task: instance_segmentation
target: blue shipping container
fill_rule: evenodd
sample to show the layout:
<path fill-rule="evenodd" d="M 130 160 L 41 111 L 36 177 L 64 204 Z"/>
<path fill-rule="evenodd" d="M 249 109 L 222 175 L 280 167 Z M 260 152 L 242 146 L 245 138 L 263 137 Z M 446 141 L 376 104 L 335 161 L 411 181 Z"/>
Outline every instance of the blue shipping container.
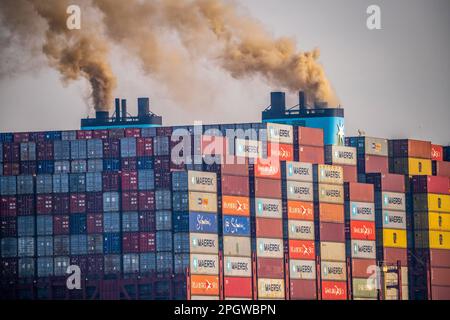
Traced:
<path fill-rule="evenodd" d="M 151 157 L 138 157 L 137 160 L 137 169 L 140 170 L 144 170 L 153 169 L 153 158 Z"/>
<path fill-rule="evenodd" d="M 105 254 L 120 254 L 121 252 L 121 237 L 120 233 L 106 233 L 104 234 L 103 245 L 104 246 L 103 250 Z M 105 267 L 106 269 L 106 264 Z"/>
<path fill-rule="evenodd" d="M 42 161 L 37 161 L 37 173 L 40 174 L 53 174 L 54 172 L 54 161 L 52 160 L 46 160 Z"/>
<path fill-rule="evenodd" d="M 40 215 L 36 217 L 36 232 L 38 236 L 42 236 L 51 235 L 53 234 L 53 219 L 51 215 Z"/>
<path fill-rule="evenodd" d="M 189 226 L 190 232 L 203 233 L 218 233 L 217 215 L 215 214 L 191 212 L 189 215 Z"/>
<path fill-rule="evenodd" d="M 245 236 L 250 236 L 250 218 L 248 217 L 234 216 L 225 216 L 227 215 L 223 216 L 223 235 Z"/>
<path fill-rule="evenodd" d="M 74 235 L 77 234 L 85 234 L 87 231 L 87 215 L 85 214 L 71 214 L 69 218 L 70 219 L 69 221 L 70 233 Z"/>

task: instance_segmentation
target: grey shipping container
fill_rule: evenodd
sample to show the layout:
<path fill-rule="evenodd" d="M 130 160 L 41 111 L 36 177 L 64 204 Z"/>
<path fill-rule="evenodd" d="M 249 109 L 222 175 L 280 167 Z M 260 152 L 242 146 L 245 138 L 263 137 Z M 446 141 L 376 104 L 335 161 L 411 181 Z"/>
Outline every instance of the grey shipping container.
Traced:
<path fill-rule="evenodd" d="M 67 269 L 70 264 L 70 258 L 66 256 L 59 256 L 54 258 L 54 272 L 55 276 L 66 276 Z"/>
<path fill-rule="evenodd" d="M 38 257 L 49 256 L 53 256 L 53 237 L 51 236 L 38 236 L 36 241 L 37 251 L 37 255 Z"/>
<path fill-rule="evenodd" d="M 152 127 L 150 128 L 142 128 L 141 131 L 141 136 L 144 137 L 154 137 L 158 134 L 157 133 L 156 127 Z"/>
<path fill-rule="evenodd" d="M 22 278 L 27 278 L 34 277 L 35 273 L 35 259 L 33 258 L 23 258 L 19 259 L 19 266 L 18 264 L 19 270 L 19 277 Z"/>
<path fill-rule="evenodd" d="M 138 189 L 142 191 L 147 190 L 153 190 L 155 186 L 154 170 L 149 169 L 151 170 L 139 170 L 138 173 Z"/>
<path fill-rule="evenodd" d="M 119 194 L 116 192 L 107 192 L 103 194 L 103 208 L 104 212 L 112 212 L 119 211 Z"/>
<path fill-rule="evenodd" d="M 103 170 L 103 159 L 89 159 L 88 162 L 87 167 L 88 165 L 87 171 L 90 172 L 102 172 Z"/>
<path fill-rule="evenodd" d="M 172 203 L 173 211 L 188 211 L 189 209 L 189 194 L 186 192 L 173 192 L 172 199 Z"/>
<path fill-rule="evenodd" d="M 156 254 L 154 253 L 141 253 L 139 257 L 140 268 L 140 272 L 143 273 L 151 273 L 156 271 Z"/>
<path fill-rule="evenodd" d="M 21 257 L 31 257 L 35 255 L 35 238 L 31 237 L 19 237 L 18 240 L 18 256 Z"/>
<path fill-rule="evenodd" d="M 87 149 L 86 140 L 75 140 L 70 142 L 71 156 L 71 160 L 76 160 L 87 159 Z"/>
<path fill-rule="evenodd" d="M 17 191 L 17 185 L 16 176 L 1 176 L 0 179 L 0 195 L 15 195 Z"/>
<path fill-rule="evenodd" d="M 38 236 L 51 235 L 53 234 L 53 219 L 51 215 L 40 215 L 36 217 L 36 232 Z"/>
<path fill-rule="evenodd" d="M 87 246 L 88 254 L 102 254 L 103 252 L 103 235 L 101 234 L 95 234 L 93 235 L 88 235 L 87 238 Z"/>
<path fill-rule="evenodd" d="M 34 192 L 34 181 L 33 176 L 29 175 L 22 175 L 17 177 L 17 194 L 21 195 L 26 194 L 33 194 Z"/>
<path fill-rule="evenodd" d="M 105 255 L 104 258 L 104 270 L 105 274 L 111 274 L 120 273 L 121 271 L 121 255 Z"/>
<path fill-rule="evenodd" d="M 172 273 L 173 271 L 173 256 L 172 252 L 158 252 L 156 255 L 157 272 L 160 273 L 165 273 L 163 274 Z"/>
<path fill-rule="evenodd" d="M 124 212 L 122 215 L 122 231 L 125 232 L 134 232 L 138 231 L 139 227 L 139 216 L 137 212 Z"/>
<path fill-rule="evenodd" d="M 87 254 L 87 236 L 85 235 L 71 235 L 70 239 L 71 255 L 83 255 Z"/>
<path fill-rule="evenodd" d="M 61 135 L 61 139 L 66 141 L 75 140 L 76 140 L 76 131 L 72 131 L 74 130 L 70 131 L 62 131 Z"/>
<path fill-rule="evenodd" d="M 88 159 L 99 159 L 103 158 L 103 144 L 102 140 L 98 139 L 87 140 L 87 147 Z"/>
<path fill-rule="evenodd" d="M 53 189 L 52 182 L 53 179 L 52 175 L 37 175 L 36 178 L 36 193 L 39 194 L 48 194 L 52 193 Z"/>
<path fill-rule="evenodd" d="M 170 211 L 156 211 L 156 230 L 159 231 L 168 230 L 172 230 L 172 212 Z"/>
<path fill-rule="evenodd" d="M 157 156 L 165 156 L 169 155 L 170 150 L 169 143 L 169 137 L 165 136 L 156 136 L 158 137 L 154 137 L 153 142 L 154 140 L 154 155 Z"/>
<path fill-rule="evenodd" d="M 54 160 L 70 160 L 70 141 L 54 141 L 54 145 L 53 143 L 54 149 Z"/>
<path fill-rule="evenodd" d="M 101 192 L 102 190 L 102 176 L 101 172 L 89 172 L 87 173 L 86 174 L 86 192 Z"/>
<path fill-rule="evenodd" d="M 127 137 L 129 138 L 121 138 L 120 141 L 121 153 L 121 157 L 124 158 L 136 157 L 136 138 L 132 137 Z"/>
<path fill-rule="evenodd" d="M 156 210 L 169 210 L 171 209 L 171 205 L 172 199 L 170 190 L 156 190 L 155 192 Z"/>
<path fill-rule="evenodd" d="M 37 259 L 37 273 L 38 277 L 41 277 L 52 276 L 54 272 L 53 263 L 53 257 L 40 257 L 38 258 Z"/>
<path fill-rule="evenodd" d="M 69 189 L 71 193 L 77 193 L 81 192 L 81 193 L 86 191 L 86 177 L 84 173 L 75 173 L 69 175 Z"/>
<path fill-rule="evenodd" d="M 172 251 L 172 232 L 170 231 L 160 231 L 156 232 L 156 248 L 157 252 L 168 251 Z"/>
<path fill-rule="evenodd" d="M 17 233 L 19 237 L 34 236 L 35 234 L 35 217 L 33 216 L 18 216 L 17 219 Z"/>
<path fill-rule="evenodd" d="M 55 161 L 54 168 L 54 173 L 57 174 L 66 173 L 70 173 L 70 161 L 68 160 L 58 160 L 60 161 Z"/>
<path fill-rule="evenodd" d="M 69 175 L 66 173 L 62 173 L 60 174 L 54 174 L 53 177 L 53 193 L 69 193 Z"/>
<path fill-rule="evenodd" d="M 173 241 L 174 253 L 189 253 L 190 251 L 190 240 L 189 233 L 174 233 L 173 237 Z"/>
<path fill-rule="evenodd" d="M 85 173 L 87 170 L 87 161 L 85 160 L 73 160 L 71 163 L 71 172 L 74 173 Z"/>
<path fill-rule="evenodd" d="M 139 254 L 124 254 L 123 257 L 123 272 L 126 273 L 135 273 L 139 272 L 139 266 L 140 268 L 139 261 Z"/>
<path fill-rule="evenodd" d="M 18 253 L 17 242 L 17 238 L 13 238 L 11 237 L 9 238 L 2 238 L 1 241 L 1 247 L 0 245 L 1 251 L 1 257 L 4 258 L 16 257 Z"/>
<path fill-rule="evenodd" d="M 190 266 L 190 254 L 186 253 L 182 253 L 184 254 L 175 254 L 174 257 L 174 273 L 177 274 L 182 274 L 186 273 L 187 268 Z"/>
<path fill-rule="evenodd" d="M 57 235 L 59 236 L 54 236 L 54 244 L 53 249 L 54 247 L 54 255 L 68 255 L 70 252 L 70 236 L 66 235 Z"/>
<path fill-rule="evenodd" d="M 188 172 L 186 171 L 177 171 L 172 173 L 172 190 L 175 191 L 188 191 Z"/>
<path fill-rule="evenodd" d="M 118 212 L 105 212 L 103 215 L 103 228 L 105 233 L 112 232 L 120 232 L 120 213 Z"/>
<path fill-rule="evenodd" d="M 36 144 L 33 142 L 25 142 L 20 144 L 20 160 L 23 161 L 36 161 Z"/>

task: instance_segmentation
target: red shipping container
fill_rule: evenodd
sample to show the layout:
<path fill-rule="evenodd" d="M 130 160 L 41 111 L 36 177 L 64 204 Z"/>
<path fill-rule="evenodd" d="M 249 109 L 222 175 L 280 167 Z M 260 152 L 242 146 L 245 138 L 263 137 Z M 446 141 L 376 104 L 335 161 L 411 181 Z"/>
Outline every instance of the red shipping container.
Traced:
<path fill-rule="evenodd" d="M 102 180 L 103 192 L 107 192 L 118 191 L 119 189 L 119 173 L 115 172 L 103 172 L 102 175 Z"/>
<path fill-rule="evenodd" d="M 97 193 L 86 193 L 86 212 L 89 213 L 99 213 L 103 212 L 103 193 L 99 192 L 95 192 Z"/>
<path fill-rule="evenodd" d="M 450 267 L 450 250 L 432 249 L 423 249 L 421 250 L 416 250 L 416 254 L 421 260 L 428 261 L 432 267 Z"/>
<path fill-rule="evenodd" d="M 450 288 L 450 268 L 431 268 L 431 284 L 434 286 L 449 286 Z"/>
<path fill-rule="evenodd" d="M 389 158 L 384 156 L 380 156 L 366 155 L 366 156 L 358 158 L 358 167 L 359 167 L 361 171 L 363 167 L 365 172 L 366 173 L 389 173 Z"/>
<path fill-rule="evenodd" d="M 36 200 L 36 210 L 37 214 L 52 214 L 53 212 L 53 195 L 37 195 Z"/>
<path fill-rule="evenodd" d="M 155 233 L 153 232 L 140 232 L 139 235 L 139 246 L 140 252 L 154 252 L 156 248 L 155 243 Z"/>
<path fill-rule="evenodd" d="M 35 142 L 39 142 L 44 141 L 46 140 L 46 136 L 45 132 L 31 132 L 29 133 L 30 137 L 30 141 Z"/>
<path fill-rule="evenodd" d="M 148 211 L 155 210 L 155 195 L 153 191 L 141 191 L 138 196 L 139 200 L 138 201 L 138 205 L 139 211 Z"/>
<path fill-rule="evenodd" d="M 345 242 L 345 224 L 337 223 L 331 223 L 321 222 L 320 225 L 320 241 L 341 242 Z"/>
<path fill-rule="evenodd" d="M 76 265 L 80 267 L 81 271 L 82 274 L 86 274 L 88 270 L 88 262 L 89 264 L 88 257 L 86 256 L 80 255 L 70 256 L 70 261 L 71 265 Z"/>
<path fill-rule="evenodd" d="M 281 259 L 275 258 L 263 258 L 259 257 L 257 260 L 257 272 L 258 278 L 280 279 L 284 279 L 284 259 L 280 258 Z"/>
<path fill-rule="evenodd" d="M 67 214 L 69 213 L 70 203 L 70 198 L 68 194 L 54 194 L 53 203 L 53 213 L 56 214 Z"/>
<path fill-rule="evenodd" d="M 297 279 L 294 279 L 290 280 L 290 296 L 291 300 L 315 300 L 317 299 L 317 295 L 316 280 L 307 280 Z"/>
<path fill-rule="evenodd" d="M 90 130 L 81 130 L 77 131 L 77 140 L 83 140 L 92 139 L 93 137 L 93 132 Z"/>
<path fill-rule="evenodd" d="M 18 195 L 17 198 L 17 214 L 20 215 L 31 215 L 35 213 L 35 196 L 33 195 Z"/>
<path fill-rule="evenodd" d="M 138 189 L 138 173 L 136 172 L 122 172 L 121 175 L 121 180 L 122 190 L 130 191 L 134 191 Z"/>
<path fill-rule="evenodd" d="M 0 218 L 0 237 L 17 237 L 17 221 L 16 217 L 10 216 L 3 216 L 1 217 Z"/>
<path fill-rule="evenodd" d="M 299 146 L 299 160 L 300 162 L 304 162 L 316 164 L 324 164 L 324 147 L 300 145 L 302 146 Z"/>
<path fill-rule="evenodd" d="M 156 131 L 157 136 L 171 136 L 173 131 L 173 128 L 171 127 L 158 127 L 157 126 Z"/>
<path fill-rule="evenodd" d="M 369 221 L 358 221 L 352 220 L 350 223 L 350 233 L 351 239 L 362 240 L 369 240 L 374 241 L 375 239 L 375 222 Z"/>
<path fill-rule="evenodd" d="M 405 176 L 398 174 L 367 174 L 366 177 L 367 183 L 373 183 L 374 185 L 375 191 L 381 191 L 405 193 Z"/>
<path fill-rule="evenodd" d="M 122 248 L 124 253 L 139 253 L 140 235 L 140 234 L 136 232 L 132 232 L 130 233 L 124 233 L 122 236 Z"/>
<path fill-rule="evenodd" d="M 124 137 L 125 136 L 125 132 L 123 128 L 116 128 L 108 130 L 109 134 L 109 138 L 115 139 L 119 139 Z"/>
<path fill-rule="evenodd" d="M 445 160 L 443 158 L 444 149 L 443 151 L 443 146 L 437 145 L 432 144 L 431 147 L 431 160 L 441 161 Z"/>
<path fill-rule="evenodd" d="M 392 140 L 390 144 L 393 148 L 392 150 L 391 146 L 389 152 L 391 157 L 402 157 L 406 158 L 408 157 L 412 158 L 431 159 L 431 142 L 427 141 L 411 140 L 402 139 L 402 140 Z"/>
<path fill-rule="evenodd" d="M 301 146 L 314 146 L 323 147 L 324 145 L 324 136 L 323 129 L 306 127 L 298 127 L 298 144 Z"/>
<path fill-rule="evenodd" d="M 282 219 L 259 218 L 256 218 L 256 237 L 265 238 L 275 238 L 279 239 L 283 238 L 283 228 Z"/>
<path fill-rule="evenodd" d="M 294 159 L 294 150 L 293 145 L 285 144 L 271 143 L 267 143 L 267 156 L 272 158 L 279 159 L 279 161 L 293 161 Z"/>
<path fill-rule="evenodd" d="M 122 210 L 126 212 L 129 211 L 138 211 L 138 192 L 123 192 L 122 195 Z"/>
<path fill-rule="evenodd" d="M 71 194 L 70 197 L 70 213 L 85 213 L 86 211 L 86 194 L 80 193 L 76 194 Z"/>
<path fill-rule="evenodd" d="M 87 217 L 87 233 L 92 234 L 104 233 L 103 232 L 103 216 L 100 212 L 96 214 L 88 214 Z"/>
<path fill-rule="evenodd" d="M 357 183 L 345 183 L 344 187 L 345 189 L 345 201 L 366 202 L 374 202 L 374 188 L 373 184 Z"/>
<path fill-rule="evenodd" d="M 95 130 L 93 131 L 92 132 L 92 138 L 95 139 L 108 139 L 108 131 L 106 130 Z"/>
<path fill-rule="evenodd" d="M 407 254 L 407 249 L 401 248 L 390 248 L 384 247 L 383 250 L 383 255 L 384 259 L 383 260 L 387 263 L 392 265 L 396 265 L 399 260 L 402 266 L 406 266 L 408 265 Z"/>
<path fill-rule="evenodd" d="M 376 272 L 376 266 L 377 268 L 376 260 L 368 259 L 352 259 L 352 277 L 355 278 L 367 278 L 372 275 Z"/>
<path fill-rule="evenodd" d="M 22 161 L 20 164 L 20 174 L 25 175 L 36 175 L 37 173 L 37 165 L 35 161 Z"/>
<path fill-rule="evenodd" d="M 224 277 L 224 293 L 225 297 L 232 298 L 252 298 L 252 278 L 234 277 Z"/>
<path fill-rule="evenodd" d="M 224 195 L 245 196 L 249 196 L 249 184 L 248 177 L 242 176 L 234 176 L 222 175 L 221 182 L 222 190 L 222 194 Z"/>
<path fill-rule="evenodd" d="M 337 281 L 322 281 L 322 299 L 325 300 L 347 300 L 347 282 L 345 281 L 341 282 Z"/>
<path fill-rule="evenodd" d="M 54 159 L 53 150 L 54 150 L 52 141 L 46 141 L 42 142 L 38 142 L 36 146 L 37 160 L 39 161 L 52 160 Z"/>
<path fill-rule="evenodd" d="M 267 158 L 269 159 L 258 159 L 255 161 L 254 168 L 254 173 L 255 177 L 260 178 L 281 179 L 281 172 L 280 161 L 277 159 Z"/>
<path fill-rule="evenodd" d="M 231 175 L 244 176 L 248 176 L 249 172 L 248 158 L 241 157 L 227 156 L 228 157 L 224 157 L 221 166 L 221 171 L 222 175 Z"/>
<path fill-rule="evenodd" d="M 20 164 L 18 163 L 4 163 L 3 166 L 3 176 L 16 176 L 20 174 Z"/>
<path fill-rule="evenodd" d="M 290 259 L 295 259 L 314 260 L 315 258 L 315 245 L 314 241 L 300 240 L 289 240 L 289 255 Z"/>
<path fill-rule="evenodd" d="M 255 197 L 266 198 L 281 198 L 282 194 L 281 193 L 281 180 L 267 179 L 259 178 L 255 178 Z"/>
<path fill-rule="evenodd" d="M 23 143 L 28 142 L 30 141 L 30 137 L 29 133 L 14 133 L 13 138 L 13 142 L 18 143 Z"/>
<path fill-rule="evenodd" d="M 431 295 L 431 299 L 434 300 L 450 300 L 450 291 L 448 286 L 431 286 L 431 291 L 432 291 Z"/>
<path fill-rule="evenodd" d="M 126 128 L 125 131 L 125 137 L 132 137 L 139 138 L 141 135 L 141 129 L 139 128 Z"/>
<path fill-rule="evenodd" d="M 171 187 L 171 175 L 166 172 L 156 172 L 155 170 L 155 188 L 163 189 L 167 189 Z"/>
<path fill-rule="evenodd" d="M 124 172 L 128 171 L 137 171 L 137 159 L 135 158 L 123 158 L 121 161 L 121 170 Z"/>
<path fill-rule="evenodd" d="M 414 193 L 422 193 L 445 194 L 450 194 L 450 189 L 449 191 L 450 186 L 449 184 L 450 180 L 446 177 L 436 176 L 412 176 L 413 190 Z"/>
<path fill-rule="evenodd" d="M 3 162 L 19 162 L 20 160 L 20 144 L 18 143 L 3 143 Z"/>
<path fill-rule="evenodd" d="M 155 172 L 164 173 L 165 176 L 171 176 L 166 174 L 166 172 L 170 170 L 170 165 L 171 163 L 170 156 L 156 156 L 158 157 L 154 157 L 154 168 Z"/>
<path fill-rule="evenodd" d="M 118 139 L 109 139 L 107 140 L 103 140 L 103 157 L 106 158 L 120 158 L 120 140 Z"/>
<path fill-rule="evenodd" d="M 0 216 L 4 217 L 9 216 L 9 217 L 13 217 L 17 215 L 17 200 L 15 196 L 2 196 L 0 199 Z"/>
<path fill-rule="evenodd" d="M 69 216 L 67 215 L 56 215 L 58 216 L 53 216 L 53 231 L 54 235 L 65 235 L 69 234 Z"/>
<path fill-rule="evenodd" d="M 151 138 L 138 138 L 137 141 L 137 155 L 138 157 L 153 156 L 153 139 Z"/>
<path fill-rule="evenodd" d="M 104 256 L 102 255 L 88 255 L 88 265 L 87 263 L 88 270 L 88 274 L 91 275 L 99 275 L 103 274 L 104 267 Z"/>
<path fill-rule="evenodd" d="M 446 161 L 433 161 L 433 175 L 446 177 L 450 177 L 450 162 Z"/>
<path fill-rule="evenodd" d="M 156 231 L 156 217 L 155 212 L 151 211 L 147 211 L 149 212 L 139 212 L 139 231 L 154 232 Z"/>
<path fill-rule="evenodd" d="M 343 169 L 343 172 L 344 182 L 357 182 L 358 180 L 357 175 L 358 177 L 357 168 L 356 166 L 345 165 L 341 165 Z"/>

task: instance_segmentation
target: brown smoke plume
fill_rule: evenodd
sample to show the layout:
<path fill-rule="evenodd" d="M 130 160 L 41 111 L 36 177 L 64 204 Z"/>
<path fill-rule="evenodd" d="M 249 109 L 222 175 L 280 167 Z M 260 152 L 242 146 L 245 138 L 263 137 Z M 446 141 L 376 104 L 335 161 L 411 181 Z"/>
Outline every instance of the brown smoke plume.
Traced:
<path fill-rule="evenodd" d="M 13 12 L 16 17 L 16 21 L 9 23 L 11 19 L 4 19 L 5 22 L 14 32 L 17 22 L 30 23 L 39 19 L 43 19 L 47 24 L 47 29 L 45 33 L 45 42 L 42 49 L 49 61 L 50 65 L 59 71 L 64 81 L 76 80 L 82 77 L 87 79 L 91 84 L 93 104 L 96 110 L 108 110 L 111 105 L 112 99 L 112 92 L 116 85 L 116 80 L 109 65 L 107 56 L 108 52 L 107 42 L 96 33 L 86 20 L 82 20 L 82 26 L 80 30 L 69 30 L 66 25 L 67 14 L 66 13 L 67 7 L 72 3 L 66 0 L 27 0 L 29 5 L 35 10 L 24 10 Z M 11 11 L 16 1 L 2 0 L 0 7 L 0 11 L 5 12 Z M 24 16 L 17 16 L 22 13 Z"/>

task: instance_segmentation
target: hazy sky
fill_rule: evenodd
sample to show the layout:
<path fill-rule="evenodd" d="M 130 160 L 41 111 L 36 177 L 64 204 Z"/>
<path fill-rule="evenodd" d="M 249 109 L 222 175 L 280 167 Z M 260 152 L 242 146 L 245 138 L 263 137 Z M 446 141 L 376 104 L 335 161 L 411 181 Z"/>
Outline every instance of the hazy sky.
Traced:
<path fill-rule="evenodd" d="M 298 48 L 302 50 L 310 50 L 317 47 L 321 50 L 321 61 L 332 84 L 345 110 L 347 136 L 356 134 L 356 129 L 363 129 L 368 135 L 390 138 L 412 138 L 428 140 L 442 144 L 450 144 L 450 1 L 446 0 L 339 0 L 238 0 L 239 4 L 248 14 L 262 22 L 268 31 L 277 36 L 289 36 L 297 40 Z M 280 88 L 272 88 L 259 79 L 235 80 L 212 64 L 200 62 L 197 67 L 198 75 L 206 80 L 205 90 L 195 90 L 197 95 L 202 95 L 197 106 L 188 108 L 181 103 L 173 101 L 169 88 L 142 73 L 133 61 L 114 46 L 111 61 L 118 80 L 116 95 L 127 99 L 132 113 L 135 113 L 135 99 L 139 96 L 150 96 L 152 110 L 162 116 L 165 125 L 191 124 L 195 120 L 201 120 L 205 123 L 259 122 L 262 110 L 269 105 L 269 92 Z M 78 129 L 80 118 L 85 117 L 89 111 L 86 101 L 88 86 L 84 80 L 63 87 L 58 73 L 46 66 L 24 73 L 11 74 L 0 79 L 0 131 L 20 131 Z M 382 30 L 369 31 L 366 26 L 366 9 L 371 3 L 381 6 Z M 293 94 L 288 96 L 288 104 L 295 105 L 298 98 Z"/>

